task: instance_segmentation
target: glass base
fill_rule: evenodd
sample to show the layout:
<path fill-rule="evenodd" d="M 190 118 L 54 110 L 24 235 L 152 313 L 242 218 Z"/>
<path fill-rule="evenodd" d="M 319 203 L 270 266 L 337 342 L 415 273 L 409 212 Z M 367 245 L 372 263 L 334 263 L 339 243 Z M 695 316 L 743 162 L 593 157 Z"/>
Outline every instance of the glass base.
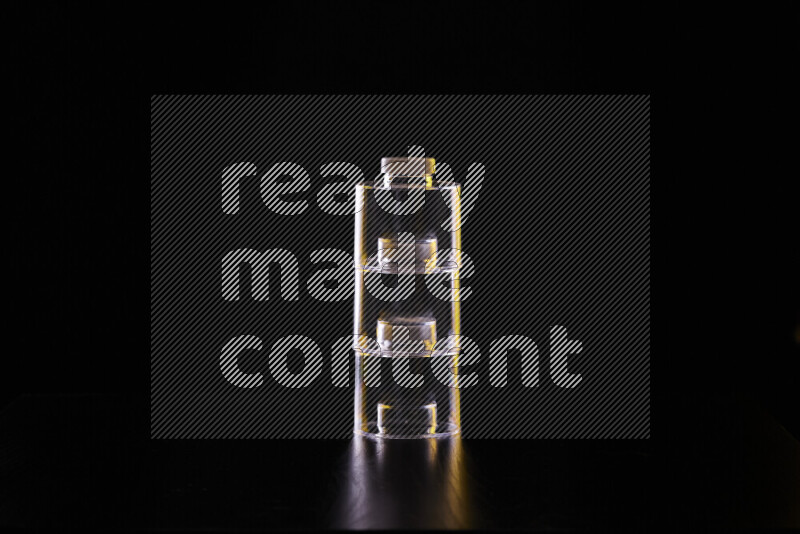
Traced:
<path fill-rule="evenodd" d="M 355 429 L 353 434 L 375 439 L 436 439 L 447 438 L 458 435 L 460 431 L 457 425 L 450 423 L 446 423 L 442 425 L 438 425 L 435 431 L 431 432 L 421 433 L 409 431 L 406 433 L 402 427 L 394 431 L 380 432 L 377 422 L 370 422 L 367 426 L 367 430 Z"/>

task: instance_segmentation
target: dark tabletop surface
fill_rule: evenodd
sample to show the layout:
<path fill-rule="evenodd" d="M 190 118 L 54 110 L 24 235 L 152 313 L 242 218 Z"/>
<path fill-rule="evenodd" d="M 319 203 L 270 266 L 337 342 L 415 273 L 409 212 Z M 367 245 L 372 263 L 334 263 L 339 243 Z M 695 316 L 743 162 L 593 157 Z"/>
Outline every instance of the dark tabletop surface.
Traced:
<path fill-rule="evenodd" d="M 754 404 L 719 407 L 694 421 L 708 431 L 702 440 L 585 441 L 433 440 L 398 441 L 346 440 L 156 441 L 143 438 L 136 423 L 142 414 L 129 402 L 104 396 L 62 397 L 28 397 L 19 398 L 2 412 L 2 502 L 0 518 L 4 526 L 46 528 L 69 526 L 141 530 L 255 530 L 336 528 L 499 528 L 549 530 L 633 529 L 707 527 L 799 526 L 800 446 L 790 434 Z"/>

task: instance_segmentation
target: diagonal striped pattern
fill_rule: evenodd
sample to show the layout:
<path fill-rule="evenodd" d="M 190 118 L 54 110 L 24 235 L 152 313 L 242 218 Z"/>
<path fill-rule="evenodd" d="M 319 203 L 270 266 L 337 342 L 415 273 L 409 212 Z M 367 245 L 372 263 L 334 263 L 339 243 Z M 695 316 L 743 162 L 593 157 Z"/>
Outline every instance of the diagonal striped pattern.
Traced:
<path fill-rule="evenodd" d="M 307 286 L 310 296 L 315 299 L 327 302 L 351 301 L 353 294 L 353 256 L 343 250 L 335 249 L 322 249 L 313 251 L 310 256 L 310 261 L 321 266 L 308 279 Z M 320 265 L 333 263 L 333 267 L 324 268 Z"/>
<path fill-rule="evenodd" d="M 437 159 L 437 177 L 461 183 L 463 249 L 475 266 L 470 278 L 462 281 L 473 292 L 463 305 L 462 331 L 472 344 L 463 348 L 464 375 L 475 378 L 461 396 L 463 436 L 481 438 L 649 438 L 650 280 L 650 102 L 649 96 L 578 95 L 574 96 L 181 96 L 154 96 L 151 100 L 151 435 L 156 438 L 348 438 L 352 431 L 354 362 L 340 356 L 352 342 L 352 183 L 379 177 L 381 156 L 406 155 L 412 145 Z M 504 375 L 505 388 L 493 385 Z"/>
<path fill-rule="evenodd" d="M 280 294 L 284 300 L 299 300 L 298 287 L 299 283 L 297 258 L 288 250 L 276 249 L 261 252 L 251 249 L 239 249 L 227 253 L 222 260 L 222 296 L 224 300 L 233 301 L 240 300 L 240 268 L 244 263 L 250 266 L 252 285 L 252 297 L 256 300 L 265 300 L 269 298 L 269 269 L 272 264 L 280 264 L 281 280 Z"/>

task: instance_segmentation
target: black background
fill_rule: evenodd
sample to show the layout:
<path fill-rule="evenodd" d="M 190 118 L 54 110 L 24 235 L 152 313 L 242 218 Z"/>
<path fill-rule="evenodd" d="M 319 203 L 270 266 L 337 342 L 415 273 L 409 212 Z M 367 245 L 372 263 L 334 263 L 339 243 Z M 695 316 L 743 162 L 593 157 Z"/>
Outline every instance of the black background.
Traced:
<path fill-rule="evenodd" d="M 240 6 L 145 11 L 132 5 L 103 8 L 42 7 L 9 13 L 15 30 L 11 48 L 7 187 L 9 281 L 4 382 L 4 424 L 14 424 L 35 469 L 30 476 L 15 477 L 3 496 L 35 508 L 38 524 L 203 526 L 202 500 L 178 510 L 158 490 L 170 486 L 158 469 L 178 458 L 197 466 L 209 458 L 226 458 L 233 472 L 240 457 L 258 458 L 265 478 L 281 482 L 263 491 L 302 496 L 319 480 L 308 478 L 326 464 L 324 453 L 304 468 L 284 455 L 305 446 L 280 442 L 191 444 L 173 443 L 155 451 L 148 442 L 149 368 L 147 340 L 147 121 L 151 93 L 653 93 L 655 132 L 654 212 L 656 333 L 652 356 L 652 441 L 636 444 L 590 443 L 565 446 L 551 465 L 569 465 L 572 458 L 610 448 L 624 459 L 562 490 L 562 513 L 581 515 L 581 502 L 604 513 L 584 526 L 637 525 L 707 526 L 725 522 L 748 498 L 741 473 L 760 469 L 748 455 L 747 438 L 762 443 L 767 456 L 779 456 L 764 432 L 747 434 L 744 413 L 768 411 L 797 436 L 795 413 L 797 382 L 797 210 L 794 196 L 797 106 L 791 70 L 798 51 L 793 29 L 798 17 L 789 8 L 754 11 L 733 8 L 650 13 L 640 6 L 612 7 L 589 4 L 486 4 L 470 10 L 451 4 L 380 11 L 369 5 L 293 8 L 280 4 L 254 11 Z M 527 502 L 512 498 L 530 479 L 510 477 L 496 489 L 504 521 L 488 521 L 488 526 L 524 526 Z M 501 442 L 500 448 L 481 457 L 520 457 L 532 473 L 549 444 Z M 379 75 L 386 64 L 420 64 L 420 77 L 396 79 Z M 599 481 L 616 472 L 622 487 L 605 502 L 584 496 L 610 490 Z M 291 514 L 275 512 L 274 527 L 309 525 Z M 214 521 L 230 527 L 249 525 L 224 519 L 238 516 L 230 502 Z M 216 484 L 251 489 L 246 479 Z M 786 495 L 777 482 L 764 487 Z M 632 458 L 648 458 L 646 470 Z"/>

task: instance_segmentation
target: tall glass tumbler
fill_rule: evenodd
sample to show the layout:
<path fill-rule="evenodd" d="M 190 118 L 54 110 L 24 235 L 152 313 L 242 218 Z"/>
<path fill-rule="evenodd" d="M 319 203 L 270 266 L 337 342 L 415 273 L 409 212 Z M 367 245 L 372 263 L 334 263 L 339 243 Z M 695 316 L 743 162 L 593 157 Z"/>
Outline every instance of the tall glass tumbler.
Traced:
<path fill-rule="evenodd" d="M 461 265 L 460 202 L 461 184 L 449 181 L 440 182 L 435 177 L 435 159 L 422 157 L 403 157 L 381 159 L 381 175 L 376 181 L 356 184 L 356 201 L 354 252 L 355 283 L 353 348 L 355 355 L 354 433 L 379 438 L 442 438 L 460 433 L 460 393 L 458 387 L 461 325 L 459 269 Z"/>

